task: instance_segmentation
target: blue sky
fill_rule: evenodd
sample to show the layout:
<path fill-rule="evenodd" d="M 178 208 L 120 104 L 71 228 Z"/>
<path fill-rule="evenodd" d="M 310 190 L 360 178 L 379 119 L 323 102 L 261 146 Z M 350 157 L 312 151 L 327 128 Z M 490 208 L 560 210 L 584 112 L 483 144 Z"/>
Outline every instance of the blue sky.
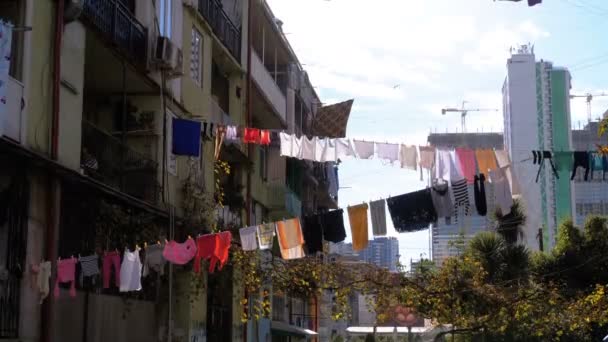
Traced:
<path fill-rule="evenodd" d="M 572 75 L 573 93 L 602 92 L 608 87 L 603 75 L 608 75 L 608 40 L 605 33 L 608 28 L 608 3 L 604 0 L 546 0 L 540 5 L 529 8 L 525 2 L 508 2 L 484 0 L 267 0 L 276 16 L 284 22 L 284 31 L 324 103 L 332 103 L 351 98 L 355 100 L 347 131 L 347 137 L 412 144 L 425 144 L 429 131 L 454 132 L 460 129 L 460 119 L 457 114 L 442 116 L 439 109 L 448 106 L 458 106 L 465 99 L 470 107 L 501 109 L 501 89 L 506 71 L 506 60 L 511 46 L 530 42 L 534 44 L 537 58 L 552 61 L 555 65 L 570 68 Z M 340 202 L 341 207 L 421 189 L 426 183 L 420 182 L 418 173 L 372 160 L 347 160 L 340 167 Z M 399 236 L 402 261 L 409 263 L 410 258 L 418 259 L 423 252 L 428 254 L 429 232 L 398 234 L 390 227 L 390 235 Z M 502 131 L 502 116 L 501 112 L 468 113 L 467 131 Z M 573 126 L 586 121 L 586 107 L 583 99 L 575 99 L 571 102 Z M 593 100 L 594 118 L 608 109 L 608 97 Z"/>

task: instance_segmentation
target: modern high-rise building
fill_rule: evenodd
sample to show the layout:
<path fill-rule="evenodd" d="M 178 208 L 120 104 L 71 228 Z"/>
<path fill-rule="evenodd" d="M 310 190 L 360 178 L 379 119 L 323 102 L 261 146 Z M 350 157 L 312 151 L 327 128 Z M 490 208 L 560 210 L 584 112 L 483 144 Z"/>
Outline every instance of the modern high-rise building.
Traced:
<path fill-rule="evenodd" d="M 569 175 L 570 168 L 569 155 L 557 153 L 571 150 L 572 142 L 569 98 L 571 76 L 567 69 L 553 66 L 552 62 L 536 60 L 531 46 L 520 46 L 507 61 L 507 74 L 503 87 L 504 133 L 505 148 L 509 151 L 515 175 L 519 182 L 522 201 L 524 205 L 527 219 L 524 229 L 524 243 L 532 249 L 538 249 L 541 235 L 544 248 L 553 248 L 558 225 L 563 220 L 572 216 L 574 201 L 574 192 Z M 532 150 L 550 151 L 557 169 L 556 175 L 551 166 L 550 160 L 545 159 L 540 165 L 532 163 Z"/>
<path fill-rule="evenodd" d="M 386 268 L 390 271 L 395 272 L 397 271 L 397 264 L 399 260 L 399 240 L 395 237 L 378 237 L 373 240 L 370 240 L 367 248 L 360 252 L 359 251 L 360 260 L 370 263 L 372 263 L 380 267 Z"/>
<path fill-rule="evenodd" d="M 583 177 L 584 173 L 580 170 L 574 180 L 575 198 L 575 214 L 573 218 L 574 222 L 579 226 L 583 225 L 585 220 L 588 215 L 608 215 L 608 174 L 604 177 L 603 172 L 599 171 L 591 172 L 590 178 L 586 182 Z M 582 130 L 572 130 L 573 150 L 582 151 L 592 151 L 597 149 L 597 144 L 608 145 L 608 136 L 599 137 L 598 132 L 599 122 L 588 122 Z"/>
<path fill-rule="evenodd" d="M 460 250 L 459 246 L 463 246 L 478 233 L 487 230 L 491 224 L 489 216 L 479 216 L 473 207 L 473 214 L 458 222 L 452 219 L 448 221 L 441 217 L 432 227 L 432 260 L 439 265 L 446 259 L 452 256 L 456 256 Z M 446 148 L 450 149 L 460 147 L 472 149 L 486 148 L 503 149 L 503 136 L 499 133 L 431 133 L 427 139 L 428 143 L 438 148 Z M 470 203 L 474 203 L 473 196 L 473 185 L 469 184 L 469 190 Z"/>

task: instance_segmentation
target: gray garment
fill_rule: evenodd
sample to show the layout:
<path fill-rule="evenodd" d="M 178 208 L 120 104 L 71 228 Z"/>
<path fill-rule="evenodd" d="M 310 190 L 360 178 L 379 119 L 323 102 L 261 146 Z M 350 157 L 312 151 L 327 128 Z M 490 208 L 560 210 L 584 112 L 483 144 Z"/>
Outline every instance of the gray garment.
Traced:
<path fill-rule="evenodd" d="M 150 270 L 153 270 L 161 275 L 165 274 L 164 273 L 164 267 L 167 262 L 163 255 L 164 246 L 160 244 L 156 244 L 147 247 L 146 250 L 145 259 L 143 267 L 143 277 L 147 276 L 150 272 Z"/>
<path fill-rule="evenodd" d="M 435 181 L 431 189 L 431 195 L 434 207 L 437 213 L 437 217 L 445 217 L 446 219 L 452 216 L 454 212 L 454 206 L 453 202 L 451 198 L 450 189 L 447 182 L 437 183 L 439 182 Z"/>
<path fill-rule="evenodd" d="M 370 202 L 370 210 L 372 226 L 374 236 L 383 236 L 387 234 L 386 219 L 385 202 L 384 198 L 380 200 Z"/>
<path fill-rule="evenodd" d="M 99 265 L 99 259 L 98 255 L 94 254 L 92 255 L 83 257 L 79 257 L 79 260 L 81 268 L 80 276 L 79 278 L 81 287 L 84 286 L 84 277 L 91 277 L 91 281 L 93 285 L 95 285 L 97 276 L 100 274 Z"/>

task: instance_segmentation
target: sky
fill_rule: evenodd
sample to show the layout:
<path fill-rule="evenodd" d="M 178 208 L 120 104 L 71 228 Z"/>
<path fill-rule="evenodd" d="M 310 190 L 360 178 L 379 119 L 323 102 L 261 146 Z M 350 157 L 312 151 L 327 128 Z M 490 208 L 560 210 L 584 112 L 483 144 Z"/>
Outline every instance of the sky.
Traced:
<path fill-rule="evenodd" d="M 347 130 L 347 137 L 408 144 L 425 145 L 429 132 L 456 132 L 460 130 L 460 116 L 455 113 L 441 116 L 441 108 L 461 106 L 464 100 L 470 108 L 502 108 L 501 88 L 506 74 L 506 63 L 511 46 L 533 43 L 537 60 L 544 59 L 569 69 L 572 75 L 572 94 L 608 92 L 608 44 L 605 33 L 608 28 L 608 3 L 604 0 L 546 0 L 540 5 L 528 7 L 525 0 L 520 2 L 479 0 L 267 0 L 276 17 L 284 22 L 283 29 L 323 103 L 329 104 L 355 98 Z M 344 207 L 422 189 L 427 182 L 421 182 L 419 173 L 375 160 L 346 160 L 339 167 L 339 206 Z M 389 235 L 399 237 L 401 262 L 408 266 L 410 260 L 429 256 L 429 230 L 404 234 L 395 233 L 389 217 Z M 466 125 L 469 132 L 502 132 L 502 110 L 495 112 L 469 112 Z M 578 98 L 571 101 L 572 128 L 577 128 L 588 120 L 585 99 Z M 597 97 L 592 101 L 593 117 L 597 117 L 608 108 L 608 97 Z"/>

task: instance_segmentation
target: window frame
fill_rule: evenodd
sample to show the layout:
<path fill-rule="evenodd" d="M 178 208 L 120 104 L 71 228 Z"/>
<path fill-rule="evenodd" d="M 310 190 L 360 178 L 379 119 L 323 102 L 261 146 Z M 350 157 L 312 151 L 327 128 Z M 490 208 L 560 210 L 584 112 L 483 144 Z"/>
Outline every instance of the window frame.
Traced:
<path fill-rule="evenodd" d="M 190 76 L 196 84 L 202 88 L 203 82 L 202 80 L 203 76 L 203 54 L 204 42 L 202 33 L 193 24 L 191 34 L 191 43 L 190 66 Z M 196 66 L 194 62 L 195 60 L 195 46 L 197 51 L 196 55 L 197 59 Z M 194 71 L 193 67 L 196 67 L 197 71 L 197 75 L 194 75 Z M 195 42 L 195 38 L 199 38 L 199 42 Z"/>

